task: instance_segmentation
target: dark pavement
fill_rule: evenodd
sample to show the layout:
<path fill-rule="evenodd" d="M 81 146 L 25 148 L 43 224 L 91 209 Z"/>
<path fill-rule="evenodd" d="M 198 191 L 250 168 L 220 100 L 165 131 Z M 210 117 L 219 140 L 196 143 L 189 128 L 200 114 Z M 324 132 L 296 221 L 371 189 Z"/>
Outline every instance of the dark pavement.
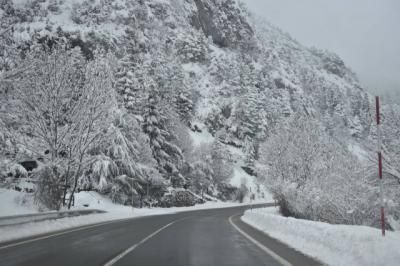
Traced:
<path fill-rule="evenodd" d="M 242 207 L 194 211 L 168 215 L 149 216 L 114 222 L 46 238 L 13 246 L 5 247 L 7 245 L 20 243 L 21 241 L 0 244 L 0 265 L 36 265 L 40 266 L 85 265 L 114 265 L 118 266 L 127 265 L 151 266 L 162 265 L 184 266 L 197 265 L 214 265 L 218 266 L 227 265 L 284 265 L 245 237 L 234 228 L 229 221 L 230 216 L 233 223 L 241 230 L 288 262 L 292 265 L 302 265 L 309 266 L 321 264 L 258 231 L 240 221 L 240 217 L 248 206 Z"/>

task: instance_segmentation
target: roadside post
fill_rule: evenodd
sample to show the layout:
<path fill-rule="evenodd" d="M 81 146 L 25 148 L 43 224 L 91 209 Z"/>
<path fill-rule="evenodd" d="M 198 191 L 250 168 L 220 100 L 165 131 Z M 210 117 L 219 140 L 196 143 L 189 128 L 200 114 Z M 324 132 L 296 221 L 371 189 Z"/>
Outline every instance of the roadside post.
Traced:
<path fill-rule="evenodd" d="M 380 113 L 380 100 L 379 96 L 376 96 L 376 121 L 377 125 L 378 145 L 378 171 L 379 177 L 380 197 L 381 211 L 380 209 L 381 217 L 381 224 L 382 236 L 385 236 L 385 211 L 384 206 L 383 185 L 383 173 L 382 152 L 381 129 L 380 124 L 381 120 Z"/>

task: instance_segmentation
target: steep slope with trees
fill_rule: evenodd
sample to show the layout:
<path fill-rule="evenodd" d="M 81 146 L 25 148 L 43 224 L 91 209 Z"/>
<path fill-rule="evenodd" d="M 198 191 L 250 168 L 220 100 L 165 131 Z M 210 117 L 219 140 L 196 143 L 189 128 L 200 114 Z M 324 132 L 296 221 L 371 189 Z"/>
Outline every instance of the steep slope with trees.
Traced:
<path fill-rule="evenodd" d="M 360 86 L 355 75 L 338 56 L 330 52 L 305 47 L 269 23 L 257 20 L 246 10 L 245 5 L 234 0 L 143 0 L 137 1 L 85 0 L 81 1 L 45 0 L 28 1 L 2 0 L 0 4 L 0 43 L 1 121 L 0 143 L 1 175 L 14 177 L 9 165 L 20 163 L 23 156 L 40 161 L 40 166 L 33 175 L 40 180 L 42 168 L 56 172 L 68 193 L 77 189 L 95 189 L 109 195 L 122 204 L 169 201 L 165 196 L 184 188 L 200 194 L 232 199 L 240 193 L 228 183 L 233 174 L 229 146 L 242 150 L 241 167 L 251 174 L 259 173 L 258 180 L 271 172 L 256 171 L 260 166 L 277 161 L 275 167 L 281 167 L 274 150 L 280 150 L 271 143 L 279 129 L 287 131 L 283 126 L 294 116 L 305 122 L 312 119 L 325 139 L 329 139 L 335 144 L 316 144 L 333 151 L 339 150 L 337 155 L 340 162 L 353 157 L 347 148 L 355 143 L 368 154 L 372 151 L 370 144 L 374 137 L 371 97 Z M 87 101 L 91 104 L 78 111 L 83 112 L 96 103 L 96 97 L 85 93 L 85 88 L 97 87 L 103 101 L 113 105 L 105 109 L 111 114 L 97 116 L 101 121 L 92 129 L 99 138 L 89 142 L 92 146 L 79 146 L 77 154 L 85 154 L 69 162 L 71 144 L 50 140 L 45 149 L 33 148 L 40 156 L 33 155 L 28 146 L 43 144 L 35 139 L 39 133 L 57 136 L 70 128 L 75 136 L 86 137 L 91 134 L 78 134 L 74 126 L 76 115 L 62 105 L 74 106 L 75 102 Z M 24 108 L 25 114 L 11 111 L 10 107 L 23 103 L 23 95 L 42 93 L 40 82 L 48 84 L 42 89 L 59 88 L 59 96 L 53 95 L 61 104 L 55 103 L 58 119 L 45 125 L 44 132 L 26 132 L 27 127 L 41 120 L 15 119 L 16 115 L 38 115 Z M 301 176 L 295 178 L 301 187 L 309 175 L 320 174 L 332 168 L 320 169 L 314 165 L 297 165 L 294 161 L 290 169 L 302 169 Z M 199 132 L 212 134 L 214 142 L 193 148 L 190 131 Z M 396 128 L 388 129 L 387 146 L 395 147 Z M 104 59 L 108 67 L 105 75 L 92 73 Z M 389 163 L 398 171 L 398 151 L 390 150 L 394 158 Z M 318 148 L 317 157 L 325 163 L 332 163 L 329 158 L 321 156 L 322 151 Z M 54 63 L 59 69 L 45 62 L 60 54 Z M 47 121 L 47 111 L 40 109 L 37 113 Z M 398 109 L 387 118 L 397 122 Z M 52 160 L 59 157 L 63 161 L 52 168 Z M 61 133 L 53 134 L 54 125 L 60 125 Z M 55 76 L 50 73 L 58 70 L 65 75 Z M 294 210 L 295 214 L 305 213 L 303 208 Z M 66 137 L 66 140 L 76 141 L 80 138 Z M 34 82 L 37 86 L 26 86 L 27 82 Z M 19 144 L 24 137 L 28 139 L 24 144 Z M 48 105 L 52 102 L 42 98 Z M 200 130 L 198 124 L 206 125 Z M 51 156 L 42 153 L 48 150 Z"/>

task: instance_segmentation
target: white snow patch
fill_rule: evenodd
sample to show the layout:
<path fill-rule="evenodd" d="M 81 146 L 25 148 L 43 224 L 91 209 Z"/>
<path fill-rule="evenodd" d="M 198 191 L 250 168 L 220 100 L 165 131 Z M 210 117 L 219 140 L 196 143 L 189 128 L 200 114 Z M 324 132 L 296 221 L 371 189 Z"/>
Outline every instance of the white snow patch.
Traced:
<path fill-rule="evenodd" d="M 363 162 L 368 160 L 368 156 L 369 156 L 367 151 L 362 148 L 358 145 L 353 143 L 354 144 L 349 144 L 348 147 L 349 151 L 356 156 L 359 160 Z"/>
<path fill-rule="evenodd" d="M 199 76 L 200 76 L 202 72 L 203 74 L 203 70 L 199 64 L 190 63 L 184 64 L 183 63 L 182 67 L 185 71 L 190 73 L 194 73 Z"/>
<path fill-rule="evenodd" d="M 240 187 L 241 184 L 245 184 L 248 187 L 252 187 L 254 184 L 253 179 L 255 178 L 249 175 L 240 167 L 235 167 L 234 169 L 234 173 L 230 181 L 230 184 L 237 187 Z"/>
<path fill-rule="evenodd" d="M 37 207 L 33 204 L 33 195 L 13 190 L 4 189 L 0 189 L 0 217 L 3 216 L 21 215 L 22 214 L 37 213 L 38 211 Z"/>
<path fill-rule="evenodd" d="M 230 184 L 236 187 L 240 187 L 243 184 L 248 188 L 249 192 L 244 201 L 246 202 L 250 202 L 250 194 L 254 194 L 255 196 L 255 201 L 252 202 L 254 202 L 259 200 L 264 201 L 272 202 L 273 198 L 271 194 L 266 188 L 265 186 L 259 183 L 255 177 L 248 174 L 240 167 L 239 166 L 235 166 L 234 168 L 234 172 L 233 176 L 230 181 Z"/>
<path fill-rule="evenodd" d="M 277 239 L 308 255 L 316 258 L 330 265 L 346 266 L 350 265 L 355 266 L 395 266 L 399 265 L 400 259 L 400 232 L 387 232 L 386 237 L 382 237 L 380 230 L 374 228 L 363 226 L 335 225 L 324 223 L 283 217 L 277 214 L 277 208 L 263 208 L 250 211 L 246 211 L 241 220 Z"/>
<path fill-rule="evenodd" d="M 210 144 L 214 142 L 214 138 L 208 131 L 204 124 L 200 123 L 193 123 L 193 125 L 195 125 L 202 131 L 200 132 L 195 132 L 191 130 L 190 129 L 189 133 L 192 139 L 193 143 L 195 147 L 198 147 L 204 144 Z"/>

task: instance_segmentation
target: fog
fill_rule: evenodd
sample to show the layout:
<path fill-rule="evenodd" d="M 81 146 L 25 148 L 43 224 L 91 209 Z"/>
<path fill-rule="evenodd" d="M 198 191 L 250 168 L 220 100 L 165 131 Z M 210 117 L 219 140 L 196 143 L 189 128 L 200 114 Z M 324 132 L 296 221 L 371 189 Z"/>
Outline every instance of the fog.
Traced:
<path fill-rule="evenodd" d="M 258 15 L 263 17 L 291 35 L 300 42 L 306 45 L 330 50 L 338 54 L 352 70 L 356 72 L 362 84 L 371 91 L 400 91 L 400 1 L 395 0 L 293 0 L 244 0 L 249 9 Z"/>

